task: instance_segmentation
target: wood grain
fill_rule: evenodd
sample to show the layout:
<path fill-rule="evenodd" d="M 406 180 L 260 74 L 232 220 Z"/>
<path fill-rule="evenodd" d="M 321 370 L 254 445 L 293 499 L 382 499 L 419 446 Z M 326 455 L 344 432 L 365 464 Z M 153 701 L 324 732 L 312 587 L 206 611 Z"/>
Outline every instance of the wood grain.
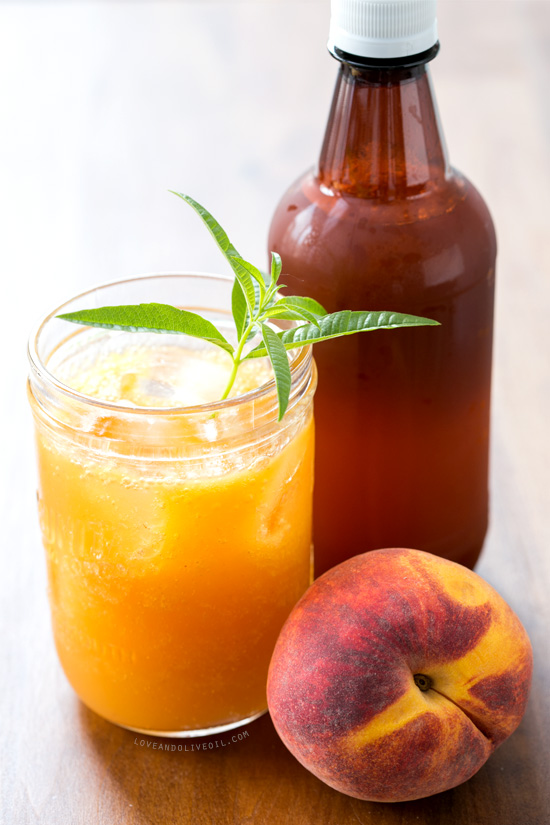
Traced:
<path fill-rule="evenodd" d="M 299 766 L 278 739 L 267 715 L 246 728 L 247 737 L 233 742 L 231 733 L 216 737 L 228 743 L 199 750 L 158 750 L 163 741 L 140 737 L 104 722 L 78 703 L 58 665 L 50 632 L 44 566 L 35 508 L 35 477 L 31 422 L 25 396 L 25 341 L 33 318 L 66 297 L 97 282 L 147 271 L 220 268 L 224 264 L 193 218 L 165 193 L 169 187 L 191 192 L 211 208 L 246 255 L 262 261 L 270 214 L 283 188 L 317 157 L 337 67 L 326 54 L 328 2 L 206 1 L 195 2 L 0 3 L 0 65 L 3 150 L 0 157 L 0 219 L 3 296 L 0 347 L 3 375 L 0 411 L 1 603 L 1 821 L 7 825 L 128 825 L 196 823 L 255 825 L 318 823 L 396 825 L 546 825 L 550 820 L 550 648 L 550 498 L 550 377 L 550 244 L 549 240 L 550 142 L 550 3 L 545 0 L 440 0 L 441 53 L 432 67 L 452 160 L 474 180 L 493 210 L 499 238 L 499 252 L 492 453 L 492 523 L 479 570 L 515 608 L 533 640 L 536 667 L 532 696 L 522 725 L 472 780 L 455 790 L 415 803 L 383 805 L 360 802 L 332 791 Z"/>

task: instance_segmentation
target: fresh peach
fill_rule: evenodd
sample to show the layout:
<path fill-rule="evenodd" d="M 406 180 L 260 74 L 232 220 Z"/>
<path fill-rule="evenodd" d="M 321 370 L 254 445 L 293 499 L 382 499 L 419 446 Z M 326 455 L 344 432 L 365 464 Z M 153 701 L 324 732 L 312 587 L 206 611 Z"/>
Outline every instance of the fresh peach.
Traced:
<path fill-rule="evenodd" d="M 294 608 L 280 634 L 271 662 L 267 688 L 270 713 L 281 739 L 302 765 L 333 788 L 360 799 L 387 802 L 413 800 L 449 789 L 469 779 L 518 725 L 525 711 L 532 673 L 532 653 L 529 639 L 519 619 L 497 592 L 477 574 L 453 562 L 419 551 L 407 549 L 384 549 L 356 556 L 318 578 Z"/>

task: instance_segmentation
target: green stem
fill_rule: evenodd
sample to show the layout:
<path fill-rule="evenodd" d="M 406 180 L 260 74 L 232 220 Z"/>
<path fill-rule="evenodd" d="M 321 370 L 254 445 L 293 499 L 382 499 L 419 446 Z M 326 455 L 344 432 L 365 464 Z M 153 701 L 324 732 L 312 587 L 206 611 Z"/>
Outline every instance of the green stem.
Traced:
<path fill-rule="evenodd" d="M 228 396 L 234 384 L 239 366 L 240 366 L 242 352 L 249 335 L 253 327 L 253 322 L 250 322 L 244 332 L 238 344 L 237 349 L 233 358 L 233 367 L 225 390 L 220 400 L 225 400 Z"/>

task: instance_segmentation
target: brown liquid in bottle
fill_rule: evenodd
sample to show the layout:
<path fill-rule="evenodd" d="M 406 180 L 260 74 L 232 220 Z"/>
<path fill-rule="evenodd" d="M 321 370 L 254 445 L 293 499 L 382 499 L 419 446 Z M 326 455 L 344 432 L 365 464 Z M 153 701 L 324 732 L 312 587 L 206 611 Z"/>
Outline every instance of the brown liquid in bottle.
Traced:
<path fill-rule="evenodd" d="M 283 256 L 283 277 L 289 293 L 311 295 L 332 312 L 342 309 L 394 310 L 437 319 L 442 326 L 370 332 L 326 342 L 314 347 L 320 377 L 315 402 L 317 435 L 314 516 L 316 575 L 349 557 L 371 549 L 394 546 L 419 548 L 473 567 L 482 548 L 488 521 L 488 453 L 493 301 L 496 243 L 492 220 L 482 197 L 462 175 L 449 167 L 425 64 L 404 68 L 355 68 L 342 62 L 318 168 L 299 179 L 282 198 L 272 221 L 268 247 Z"/>

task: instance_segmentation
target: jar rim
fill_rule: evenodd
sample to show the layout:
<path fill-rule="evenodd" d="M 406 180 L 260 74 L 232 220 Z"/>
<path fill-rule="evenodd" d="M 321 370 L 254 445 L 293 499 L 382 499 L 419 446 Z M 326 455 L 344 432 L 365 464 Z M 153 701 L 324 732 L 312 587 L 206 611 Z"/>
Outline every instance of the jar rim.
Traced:
<path fill-rule="evenodd" d="M 98 284 L 71 297 L 39 319 L 33 326 L 28 340 L 27 353 L 32 373 L 64 396 L 80 403 L 118 413 L 153 416 L 188 415 L 211 413 L 233 409 L 266 397 L 276 392 L 276 385 L 274 376 L 257 388 L 233 397 L 218 401 L 201 404 L 182 406 L 151 407 L 143 406 L 131 407 L 121 403 L 108 401 L 79 392 L 61 381 L 48 369 L 47 358 L 43 360 L 39 353 L 40 337 L 48 324 L 68 305 L 78 300 L 107 288 L 148 280 L 176 278 L 187 278 L 206 279 L 228 283 L 233 281 L 233 276 L 200 271 L 147 273 Z M 296 348 L 296 356 L 290 359 L 290 368 L 293 381 L 303 372 L 309 370 L 312 360 L 312 345 Z"/>

